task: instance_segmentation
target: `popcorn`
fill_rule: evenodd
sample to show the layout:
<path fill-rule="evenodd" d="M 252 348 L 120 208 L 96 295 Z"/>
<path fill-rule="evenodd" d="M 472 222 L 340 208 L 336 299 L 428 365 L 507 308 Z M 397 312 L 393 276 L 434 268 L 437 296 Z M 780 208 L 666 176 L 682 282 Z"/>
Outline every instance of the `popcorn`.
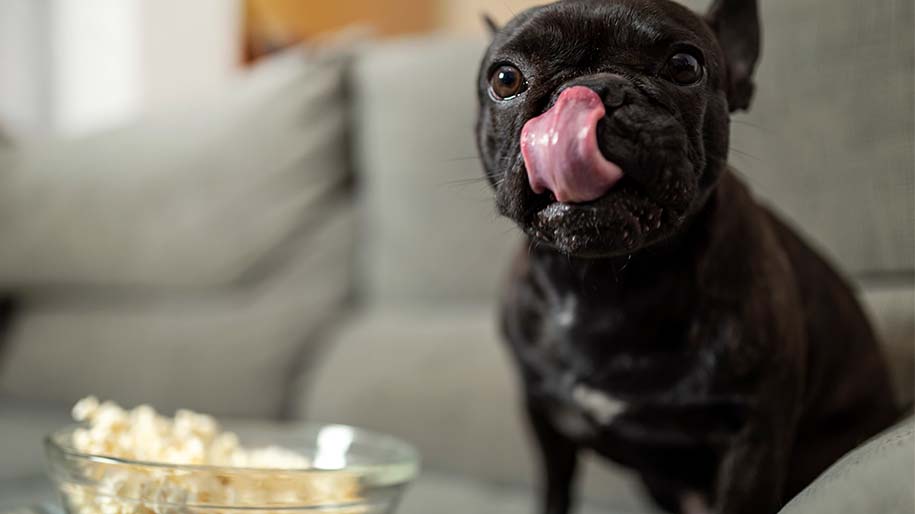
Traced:
<path fill-rule="evenodd" d="M 93 396 L 89 396 L 79 401 L 72 409 L 72 416 L 76 421 L 81 422 L 87 421 L 99 408 L 99 403 L 97 398 Z"/>
<path fill-rule="evenodd" d="M 85 425 L 73 431 L 71 444 L 78 452 L 135 461 L 176 465 L 211 466 L 225 469 L 178 469 L 167 467 L 86 463 L 83 472 L 96 483 L 67 483 L 62 486 L 72 514 L 173 514 L 193 512 L 193 506 L 218 505 L 229 507 L 303 506 L 327 503 L 339 504 L 356 502 L 361 499 L 358 481 L 354 475 L 343 472 L 284 473 L 278 470 L 298 470 L 310 468 L 311 462 L 305 456 L 285 448 L 275 447 L 249 449 L 242 446 L 234 432 L 223 432 L 214 417 L 185 410 L 177 410 L 174 419 L 161 416 L 150 406 L 142 405 L 128 412 L 112 402 L 102 402 L 91 396 L 79 401 L 72 409 L 73 418 Z M 364 513 L 366 509 L 354 508 L 335 512 Z M 207 508 L 206 513 L 225 514 L 223 510 Z"/>

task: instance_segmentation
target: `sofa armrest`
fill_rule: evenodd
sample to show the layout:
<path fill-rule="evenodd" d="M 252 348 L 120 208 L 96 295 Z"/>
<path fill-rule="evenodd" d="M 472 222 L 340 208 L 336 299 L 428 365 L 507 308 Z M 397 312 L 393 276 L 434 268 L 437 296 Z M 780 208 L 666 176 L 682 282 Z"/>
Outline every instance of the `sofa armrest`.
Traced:
<path fill-rule="evenodd" d="M 912 486 L 915 475 L 912 456 L 915 451 L 915 431 L 912 417 L 843 457 L 793 500 L 782 510 L 780 514 L 857 514 L 862 513 L 907 514 L 915 512 L 915 497 Z"/>

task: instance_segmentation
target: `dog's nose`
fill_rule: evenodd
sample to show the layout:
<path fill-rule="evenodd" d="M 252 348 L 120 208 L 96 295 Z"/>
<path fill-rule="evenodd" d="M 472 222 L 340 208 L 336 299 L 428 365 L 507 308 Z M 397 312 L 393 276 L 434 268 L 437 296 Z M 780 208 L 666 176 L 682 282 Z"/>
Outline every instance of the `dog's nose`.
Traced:
<path fill-rule="evenodd" d="M 612 73 L 598 73 L 577 78 L 569 82 L 563 89 L 579 86 L 587 87 L 595 92 L 600 97 L 604 104 L 609 109 L 614 109 L 625 105 L 627 98 L 627 92 L 631 86 L 629 81 L 620 75 Z"/>

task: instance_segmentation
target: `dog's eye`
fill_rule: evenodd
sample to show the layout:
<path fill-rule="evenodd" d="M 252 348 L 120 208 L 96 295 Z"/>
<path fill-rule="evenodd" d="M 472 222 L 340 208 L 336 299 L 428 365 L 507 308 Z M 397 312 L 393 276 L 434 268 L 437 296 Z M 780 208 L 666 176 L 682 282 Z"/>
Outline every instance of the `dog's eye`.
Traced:
<path fill-rule="evenodd" d="M 681 52 L 673 55 L 668 61 L 665 71 L 667 76 L 673 81 L 681 85 L 689 85 L 694 84 L 701 80 L 703 71 L 701 63 L 697 57 L 689 53 Z"/>
<path fill-rule="evenodd" d="M 526 83 L 520 70 L 516 67 L 512 65 L 502 65 L 495 70 L 490 80 L 490 85 L 491 91 L 494 97 L 500 100 L 504 100 L 516 96 L 524 91 L 526 87 Z"/>

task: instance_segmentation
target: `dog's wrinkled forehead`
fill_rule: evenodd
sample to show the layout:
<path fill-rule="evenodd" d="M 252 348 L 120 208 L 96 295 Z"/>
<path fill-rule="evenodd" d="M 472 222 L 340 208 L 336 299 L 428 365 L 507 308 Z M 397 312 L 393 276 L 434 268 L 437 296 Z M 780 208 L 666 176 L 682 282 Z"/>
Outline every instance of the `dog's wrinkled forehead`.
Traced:
<path fill-rule="evenodd" d="M 602 65 L 611 64 L 637 67 L 647 65 L 646 59 L 663 59 L 672 45 L 680 43 L 690 44 L 703 50 L 710 77 L 717 78 L 722 59 L 716 38 L 702 18 L 685 7 L 668 0 L 565 0 L 559 2 L 531 9 L 517 16 L 495 36 L 489 55 L 490 61 L 515 58 L 522 58 L 535 64 L 587 71 Z"/>

